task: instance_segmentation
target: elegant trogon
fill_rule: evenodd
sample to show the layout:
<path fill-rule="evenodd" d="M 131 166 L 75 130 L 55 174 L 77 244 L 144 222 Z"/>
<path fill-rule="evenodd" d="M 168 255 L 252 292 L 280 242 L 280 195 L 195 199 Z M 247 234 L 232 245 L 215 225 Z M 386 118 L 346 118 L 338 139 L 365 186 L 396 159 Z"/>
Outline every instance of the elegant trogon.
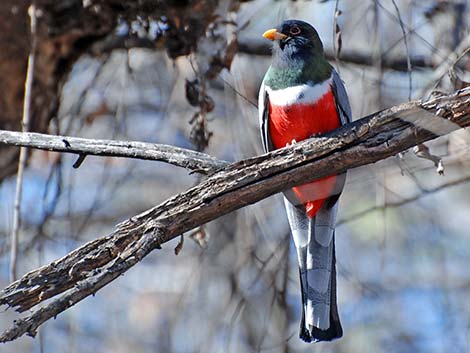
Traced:
<path fill-rule="evenodd" d="M 284 147 L 291 144 L 335 129 L 351 121 L 351 111 L 347 93 L 338 74 L 325 58 L 322 43 L 315 29 L 308 23 L 297 20 L 284 21 L 278 28 L 267 30 L 262 36 L 274 42 L 272 63 L 265 75 L 259 94 L 259 118 L 263 147 L 267 151 Z M 337 308 L 336 293 L 335 244 L 335 222 L 339 195 L 344 185 L 345 174 L 325 177 L 284 191 L 284 198 L 287 215 L 297 252 L 300 271 L 302 314 L 300 329 L 300 338 L 308 342 L 332 340 L 343 336 Z"/>

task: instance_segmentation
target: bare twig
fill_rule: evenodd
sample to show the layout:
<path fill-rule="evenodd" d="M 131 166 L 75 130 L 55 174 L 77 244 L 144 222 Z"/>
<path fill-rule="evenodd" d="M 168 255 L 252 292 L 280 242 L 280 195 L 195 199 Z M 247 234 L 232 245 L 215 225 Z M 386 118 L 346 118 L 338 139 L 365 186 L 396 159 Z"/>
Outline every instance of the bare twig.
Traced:
<path fill-rule="evenodd" d="M 187 149 L 167 145 L 130 141 L 102 140 L 42 134 L 36 133 L 25 133 L 2 130 L 0 130 L 0 143 L 17 146 L 21 146 L 52 151 L 78 154 L 80 156 L 92 155 L 121 157 L 160 161 L 168 163 L 200 173 L 209 173 L 214 171 L 227 165 L 228 163 L 206 154 Z"/>
<path fill-rule="evenodd" d="M 194 187 L 118 225 L 113 233 L 88 243 L 59 260 L 29 273 L 0 292 L 0 305 L 5 304 L 19 311 L 25 311 L 48 299 L 48 303 L 24 318 L 15 321 L 12 327 L 0 335 L 0 342 L 13 340 L 24 334 L 34 335 L 40 325 L 101 288 L 118 277 L 164 243 L 179 236 L 183 233 L 223 215 L 291 187 L 314 179 L 344 172 L 348 169 L 375 162 L 405 150 L 415 145 L 462 127 L 470 126 L 470 87 L 448 95 L 423 102 L 413 101 L 378 112 L 341 128 L 328 135 L 303 141 L 295 145 L 234 163 L 217 172 Z M 444 112 L 441 116 L 435 114 L 440 108 Z"/>
<path fill-rule="evenodd" d="M 21 205 L 22 191 L 23 175 L 27 159 L 27 151 L 25 148 L 21 148 L 20 150 L 17 176 L 13 215 L 13 224 L 11 236 L 10 272 L 10 280 L 12 281 L 16 280 L 17 274 L 18 242 L 20 224 L 21 222 Z M 34 76 L 35 57 L 36 45 L 36 9 L 34 3 L 29 7 L 28 12 L 30 19 L 31 47 L 28 62 L 25 84 L 25 89 L 23 106 L 22 127 L 23 132 L 27 132 L 29 129 L 30 120 L 31 100 Z"/>
<path fill-rule="evenodd" d="M 338 220 L 337 224 L 338 226 L 342 224 L 347 223 L 353 220 L 355 221 L 360 218 L 365 216 L 375 211 L 382 211 L 386 209 L 392 208 L 396 208 L 416 201 L 427 195 L 438 192 L 447 188 L 463 184 L 470 182 L 470 176 L 466 176 L 466 177 L 448 182 L 432 188 L 424 189 L 419 193 L 415 195 L 398 201 L 390 202 L 386 202 L 379 206 L 376 205 L 355 213 L 345 218 Z"/>
<path fill-rule="evenodd" d="M 179 254 L 183 248 L 184 242 L 184 236 L 182 235 L 181 234 L 180 239 L 177 245 L 174 249 L 174 251 L 175 255 L 179 255 Z"/>
<path fill-rule="evenodd" d="M 348 63 L 366 66 L 374 66 L 376 62 L 376 58 L 371 54 L 360 51 L 348 50 L 342 50 L 338 58 L 341 61 Z M 260 40 L 239 40 L 239 52 L 244 54 L 268 56 L 272 55 L 270 44 Z M 408 72 L 408 58 L 396 56 L 391 57 L 387 56 L 383 56 L 381 59 L 381 66 L 385 69 Z M 428 58 L 423 56 L 411 56 L 410 59 L 411 66 L 415 68 L 433 68 L 434 66 L 433 62 Z M 325 48 L 325 55 L 328 60 L 335 61 L 336 59 L 335 53 L 332 49 Z"/>
<path fill-rule="evenodd" d="M 412 84 L 412 69 L 410 53 L 408 43 L 408 38 L 404 23 L 402 19 L 401 14 L 395 0 L 392 0 L 393 5 L 396 11 L 401 30 L 402 30 L 403 38 L 406 51 L 407 67 L 409 82 L 408 100 L 411 100 Z"/>
<path fill-rule="evenodd" d="M 339 9 L 339 0 L 336 0 L 335 5 L 333 20 L 333 52 L 335 59 L 335 61 L 338 65 L 338 58 L 342 48 L 342 33 L 338 23 L 338 18 L 341 14 L 342 13 Z"/>
<path fill-rule="evenodd" d="M 444 60 L 448 60 L 446 53 L 445 53 L 435 46 L 427 39 L 423 36 L 417 31 L 414 31 L 414 35 L 427 46 L 432 50 L 433 50 L 433 52 Z M 396 15 L 392 12 L 378 0 L 374 0 L 374 1 L 382 10 L 385 15 L 391 19 L 400 22 L 398 16 Z M 403 26 L 408 33 L 412 32 L 412 28 L 409 27 L 402 22 Z"/>
<path fill-rule="evenodd" d="M 413 152 L 420 158 L 426 159 L 431 161 L 433 162 L 435 167 L 436 167 L 436 172 L 440 175 L 444 175 L 444 166 L 441 158 L 431 153 L 428 147 L 424 144 L 419 144 L 413 148 Z"/>
<path fill-rule="evenodd" d="M 437 66 L 432 74 L 431 85 L 428 85 L 421 90 L 423 91 L 419 93 L 423 95 L 429 94 L 429 91 L 436 89 L 442 80 L 449 72 L 449 70 L 453 70 L 457 64 L 467 53 L 470 46 L 470 34 L 467 34 L 453 52 L 449 53 L 446 58 Z"/>

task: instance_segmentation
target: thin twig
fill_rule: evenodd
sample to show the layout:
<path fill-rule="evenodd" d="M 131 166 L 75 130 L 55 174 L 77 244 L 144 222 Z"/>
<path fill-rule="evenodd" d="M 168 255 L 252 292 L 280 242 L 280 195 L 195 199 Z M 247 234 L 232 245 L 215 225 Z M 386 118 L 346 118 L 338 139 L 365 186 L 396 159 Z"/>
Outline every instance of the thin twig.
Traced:
<path fill-rule="evenodd" d="M 427 189 L 423 189 L 422 192 L 415 195 L 398 201 L 390 202 L 386 202 L 379 206 L 378 205 L 370 207 L 361 211 L 355 213 L 345 218 L 341 219 L 337 222 L 337 226 L 347 223 L 354 220 L 354 221 L 367 215 L 375 211 L 382 211 L 386 209 L 400 207 L 407 204 L 420 200 L 422 197 L 438 192 L 447 188 L 463 184 L 470 182 L 470 176 L 466 176 L 466 177 L 448 182 L 432 188 Z"/>
<path fill-rule="evenodd" d="M 374 28 L 373 41 L 373 49 L 374 53 L 375 61 L 374 65 L 376 69 L 376 78 L 377 85 L 374 99 L 376 100 L 376 105 L 379 109 L 383 107 L 382 97 L 383 93 L 383 81 L 384 69 L 382 63 L 382 46 L 381 29 L 380 24 L 381 22 L 379 18 L 380 14 L 378 6 L 378 1 L 376 0 L 373 5 L 373 24 Z"/>
<path fill-rule="evenodd" d="M 438 48 L 434 45 L 417 31 L 416 32 L 415 30 L 414 35 L 418 38 L 438 56 L 445 61 L 450 62 L 450 61 L 446 54 L 442 50 Z M 394 20 L 399 21 L 399 18 L 379 1 L 380 0 L 374 0 L 377 4 L 390 19 Z M 412 29 L 403 23 L 404 29 L 409 32 Z"/>
<path fill-rule="evenodd" d="M 367 52 L 354 50 L 349 50 L 343 49 L 338 57 L 340 62 L 364 66 L 374 66 L 376 62 L 376 58 L 371 54 Z M 271 46 L 267 43 L 261 40 L 239 39 L 239 53 L 251 55 L 271 56 L 272 54 Z M 400 56 L 395 56 L 382 54 L 381 66 L 385 69 L 390 69 L 403 72 L 408 71 L 407 58 Z M 412 67 L 419 68 L 425 68 L 432 69 L 435 65 L 429 58 L 417 55 L 410 58 Z M 335 53 L 332 49 L 327 47 L 325 50 L 325 57 L 329 60 L 334 61 L 336 60 Z M 413 32 L 415 29 L 409 29 L 408 32 Z"/>
<path fill-rule="evenodd" d="M 413 148 L 413 151 L 417 157 L 429 160 L 433 162 L 435 167 L 436 167 L 436 172 L 440 175 L 444 175 L 444 166 L 442 160 L 442 158 L 437 156 L 437 155 L 432 154 L 429 148 L 424 144 L 419 144 Z"/>
<path fill-rule="evenodd" d="M 228 86 L 234 93 L 243 99 L 249 104 L 255 108 L 257 109 L 258 107 L 257 103 L 254 102 L 247 97 L 241 93 L 229 82 L 222 77 L 220 75 L 220 77 L 224 84 Z"/>
<path fill-rule="evenodd" d="M 442 80 L 449 72 L 449 70 L 454 70 L 455 65 L 467 54 L 470 46 L 470 34 L 467 34 L 462 40 L 461 42 L 454 51 L 448 54 L 447 58 L 440 63 L 435 69 L 430 80 L 431 84 L 424 87 L 419 93 L 421 96 L 425 96 L 438 87 Z"/>
<path fill-rule="evenodd" d="M 407 34 L 404 23 L 402 19 L 401 14 L 395 0 L 392 0 L 392 2 L 397 14 L 400 27 L 402 31 L 403 37 L 406 53 L 407 65 L 407 69 L 409 81 L 409 85 L 408 98 L 409 102 L 411 100 L 412 84 L 412 73 L 411 58 L 408 43 Z"/>
<path fill-rule="evenodd" d="M 338 22 L 338 18 L 340 14 L 339 7 L 339 0 L 336 0 L 333 18 L 333 32 L 332 36 L 333 40 L 332 39 L 333 49 L 333 53 L 335 60 L 338 72 L 339 72 L 339 56 L 341 49 L 341 45 L 339 41 L 337 40 L 339 39 L 338 35 L 341 36 L 341 34 L 338 34 L 339 27 Z M 338 43 L 338 48 L 337 46 Z"/>
<path fill-rule="evenodd" d="M 17 274 L 18 244 L 19 231 L 21 220 L 21 209 L 22 187 L 24 170 L 26 165 L 27 157 L 27 150 L 23 146 L 20 150 L 15 195 L 13 214 L 13 224 L 11 236 L 10 272 L 10 280 L 12 281 L 16 280 Z M 23 132 L 27 132 L 29 129 L 31 110 L 31 101 L 34 73 L 35 60 L 36 42 L 36 11 L 34 3 L 28 8 L 28 13 L 30 17 L 31 45 L 30 53 L 28 59 L 27 72 L 25 82 L 25 89 L 23 106 L 22 129 Z"/>

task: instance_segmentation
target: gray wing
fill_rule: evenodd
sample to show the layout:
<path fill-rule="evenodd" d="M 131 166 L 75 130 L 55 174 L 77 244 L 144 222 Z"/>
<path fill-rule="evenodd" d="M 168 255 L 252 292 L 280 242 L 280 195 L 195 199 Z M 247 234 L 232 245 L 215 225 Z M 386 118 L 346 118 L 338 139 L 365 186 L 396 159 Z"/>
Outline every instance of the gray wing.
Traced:
<path fill-rule="evenodd" d="M 258 100 L 259 124 L 261 136 L 263 147 L 265 152 L 268 152 L 274 149 L 272 142 L 270 138 L 269 129 L 269 97 L 265 88 L 264 80 L 260 88 Z"/>
<path fill-rule="evenodd" d="M 352 122 L 352 116 L 351 109 L 348 96 L 344 85 L 336 70 L 333 69 L 332 75 L 333 81 L 332 88 L 336 103 L 337 110 L 339 114 L 342 125 Z"/>
<path fill-rule="evenodd" d="M 333 68 L 332 77 L 333 79 L 332 88 L 335 99 L 336 106 L 340 119 L 342 125 L 352 122 L 352 116 L 351 109 L 348 96 L 344 85 L 340 77 L 337 72 Z M 327 201 L 325 206 L 329 208 L 333 207 L 337 202 L 341 193 L 341 192 L 345 185 L 346 173 L 337 176 L 337 179 L 333 194 Z"/>

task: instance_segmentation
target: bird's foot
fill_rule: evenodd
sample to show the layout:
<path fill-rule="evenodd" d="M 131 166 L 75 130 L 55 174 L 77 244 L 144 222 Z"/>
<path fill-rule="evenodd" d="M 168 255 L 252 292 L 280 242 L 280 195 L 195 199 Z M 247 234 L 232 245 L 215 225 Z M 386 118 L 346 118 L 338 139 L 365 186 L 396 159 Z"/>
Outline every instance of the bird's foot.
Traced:
<path fill-rule="evenodd" d="M 291 143 L 286 143 L 286 147 L 292 146 L 293 145 L 297 143 L 298 142 L 294 139 L 292 139 Z"/>

